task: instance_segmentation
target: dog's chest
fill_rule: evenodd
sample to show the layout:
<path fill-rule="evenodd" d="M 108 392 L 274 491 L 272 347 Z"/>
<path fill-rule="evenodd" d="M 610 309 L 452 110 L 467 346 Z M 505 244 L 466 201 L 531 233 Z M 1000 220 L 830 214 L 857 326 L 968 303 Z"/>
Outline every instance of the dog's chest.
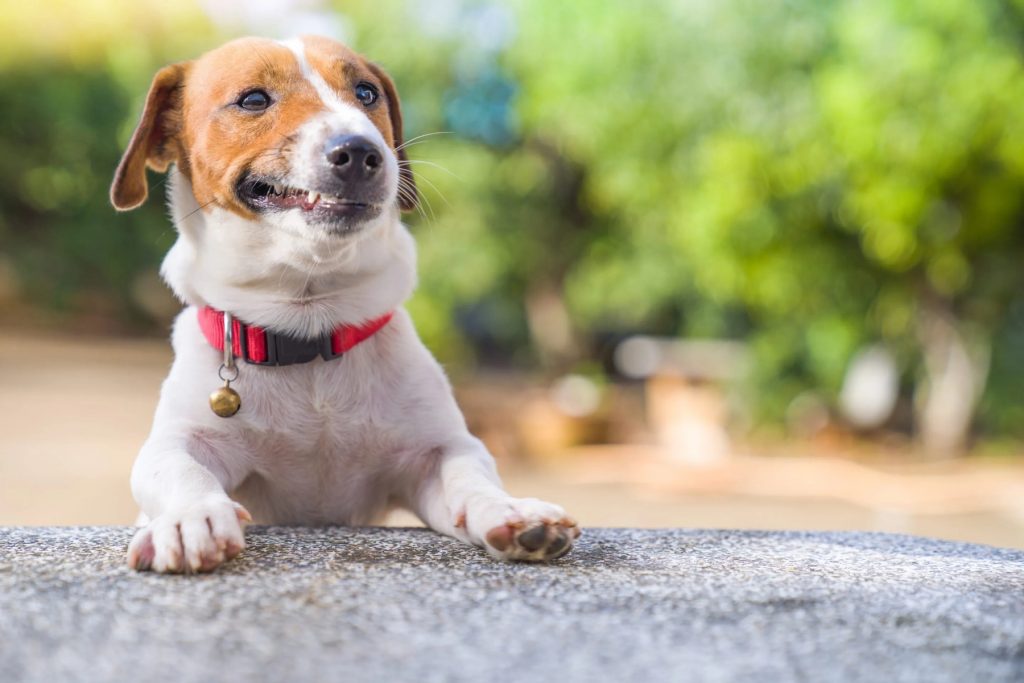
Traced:
<path fill-rule="evenodd" d="M 247 412 L 245 425 L 237 435 L 251 472 L 235 491 L 238 499 L 250 509 L 257 521 L 283 523 L 370 523 L 380 514 L 401 484 L 401 475 L 407 471 L 413 448 L 402 436 L 404 430 L 397 428 L 401 417 L 388 401 L 379 376 L 345 367 L 343 361 L 315 362 L 299 368 L 267 368 L 240 386 Z"/>

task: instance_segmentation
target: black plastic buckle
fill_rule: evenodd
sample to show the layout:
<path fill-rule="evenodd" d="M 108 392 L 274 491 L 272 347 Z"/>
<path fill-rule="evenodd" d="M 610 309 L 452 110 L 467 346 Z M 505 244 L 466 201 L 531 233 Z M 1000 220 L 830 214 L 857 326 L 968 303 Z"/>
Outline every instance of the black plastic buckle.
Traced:
<path fill-rule="evenodd" d="M 342 350 L 336 353 L 333 350 L 333 334 L 326 334 L 319 337 L 320 349 L 320 356 L 326 361 L 332 360 L 340 357 L 345 354 Z"/>
<path fill-rule="evenodd" d="M 305 363 L 313 360 L 319 356 L 329 361 L 342 356 L 343 352 L 333 353 L 332 335 L 325 335 L 312 339 L 304 339 L 264 330 L 267 358 L 263 361 L 251 360 L 249 356 L 247 326 L 243 325 L 240 336 L 243 357 L 247 363 L 262 366 L 280 366 Z"/>

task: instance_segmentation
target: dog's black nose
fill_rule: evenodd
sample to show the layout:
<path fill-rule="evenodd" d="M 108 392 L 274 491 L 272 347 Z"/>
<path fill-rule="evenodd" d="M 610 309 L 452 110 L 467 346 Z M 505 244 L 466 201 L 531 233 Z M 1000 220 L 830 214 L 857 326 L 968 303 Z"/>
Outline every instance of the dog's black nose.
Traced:
<path fill-rule="evenodd" d="M 381 169 L 383 165 L 383 160 L 380 150 L 365 137 L 357 135 L 347 135 L 331 138 L 326 147 L 326 158 L 331 165 L 336 176 L 347 182 L 356 182 L 368 179 L 376 175 Z"/>

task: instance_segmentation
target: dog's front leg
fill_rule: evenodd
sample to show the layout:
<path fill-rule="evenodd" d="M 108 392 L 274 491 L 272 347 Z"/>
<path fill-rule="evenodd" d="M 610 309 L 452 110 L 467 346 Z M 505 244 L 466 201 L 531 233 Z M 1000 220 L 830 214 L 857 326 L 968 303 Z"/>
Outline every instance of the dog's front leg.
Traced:
<path fill-rule="evenodd" d="M 465 435 L 441 450 L 435 470 L 417 491 L 413 507 L 424 522 L 434 530 L 483 547 L 495 558 L 510 560 L 543 561 L 560 557 L 570 550 L 580 531 L 575 521 L 560 506 L 532 498 L 514 498 L 503 489 L 492 457 L 478 439 Z"/>
<path fill-rule="evenodd" d="M 226 479 L 231 478 L 231 473 L 221 472 L 221 479 L 187 452 L 185 439 L 151 437 L 144 446 L 133 468 L 131 480 L 133 494 L 149 523 L 137 531 L 129 546 L 127 560 L 129 566 L 139 570 L 152 569 L 159 572 L 190 572 L 209 571 L 240 553 L 244 547 L 243 523 L 252 520 L 245 508 L 231 500 L 225 492 Z"/>

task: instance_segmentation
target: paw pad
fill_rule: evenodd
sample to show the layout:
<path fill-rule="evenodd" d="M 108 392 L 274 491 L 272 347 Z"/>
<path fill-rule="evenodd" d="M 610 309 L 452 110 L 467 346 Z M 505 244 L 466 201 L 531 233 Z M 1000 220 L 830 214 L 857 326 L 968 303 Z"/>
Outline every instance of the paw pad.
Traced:
<path fill-rule="evenodd" d="M 564 518 L 556 522 L 543 521 L 535 524 L 519 522 L 510 523 L 491 529 L 486 536 L 486 543 L 506 559 L 518 560 L 543 561 L 555 559 L 564 555 L 570 550 L 575 539 L 579 537 L 581 532 L 575 521 L 570 518 Z"/>

